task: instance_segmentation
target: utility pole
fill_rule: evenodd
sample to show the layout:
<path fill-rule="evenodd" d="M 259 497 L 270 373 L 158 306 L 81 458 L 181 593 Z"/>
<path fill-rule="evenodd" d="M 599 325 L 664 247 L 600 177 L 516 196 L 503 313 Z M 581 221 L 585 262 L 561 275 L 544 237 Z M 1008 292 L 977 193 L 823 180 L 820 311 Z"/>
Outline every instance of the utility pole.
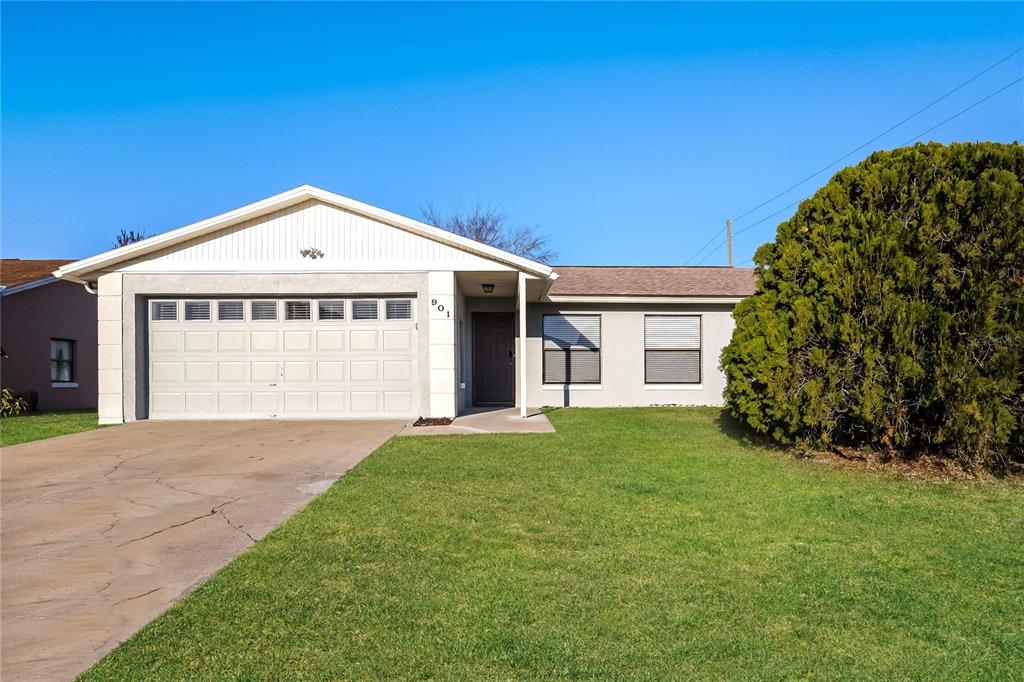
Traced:
<path fill-rule="evenodd" d="M 730 219 L 727 220 L 726 228 L 728 261 L 728 266 L 731 267 L 733 266 L 732 250 L 732 223 L 734 222 Z"/>

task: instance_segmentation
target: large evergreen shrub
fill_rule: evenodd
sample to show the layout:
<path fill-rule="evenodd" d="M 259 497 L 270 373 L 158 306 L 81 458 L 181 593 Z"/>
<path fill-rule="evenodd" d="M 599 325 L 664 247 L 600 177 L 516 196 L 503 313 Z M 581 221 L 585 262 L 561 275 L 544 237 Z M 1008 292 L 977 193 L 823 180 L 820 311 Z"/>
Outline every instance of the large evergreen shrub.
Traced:
<path fill-rule="evenodd" d="M 875 153 L 860 164 L 840 171 L 787 221 L 779 225 L 776 239 L 756 252 L 757 292 L 735 308 L 736 330 L 721 358 L 727 376 L 726 401 L 736 417 L 781 442 L 804 442 L 821 448 L 839 444 L 878 446 L 910 455 L 928 453 L 957 458 L 964 463 L 994 465 L 1021 458 L 1024 440 L 1024 147 L 1014 144 L 979 143 L 943 145 L 935 143 Z"/>

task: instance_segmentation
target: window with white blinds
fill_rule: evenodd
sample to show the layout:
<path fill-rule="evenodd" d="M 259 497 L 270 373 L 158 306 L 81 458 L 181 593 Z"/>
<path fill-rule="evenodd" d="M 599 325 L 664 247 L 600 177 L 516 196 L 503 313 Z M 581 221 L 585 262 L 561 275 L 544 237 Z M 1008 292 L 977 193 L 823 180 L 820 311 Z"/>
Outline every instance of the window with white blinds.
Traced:
<path fill-rule="evenodd" d="M 646 315 L 645 320 L 645 384 L 699 384 L 701 380 L 701 316 L 663 315 Z"/>
<path fill-rule="evenodd" d="M 273 321 L 277 320 L 277 302 L 272 300 L 255 300 L 250 302 L 250 319 L 253 321 Z"/>
<path fill-rule="evenodd" d="M 386 319 L 391 320 L 412 320 L 412 303 L 410 299 L 386 300 Z"/>
<path fill-rule="evenodd" d="M 322 300 L 318 302 L 318 319 L 323 320 L 345 320 L 345 304 L 344 300 Z"/>
<path fill-rule="evenodd" d="M 209 321 L 211 316 L 210 301 L 186 301 L 184 304 L 184 319 L 187 321 Z"/>
<path fill-rule="evenodd" d="M 218 301 L 218 320 L 223 321 L 242 321 L 244 317 L 243 301 L 239 300 L 233 301 Z"/>
<path fill-rule="evenodd" d="M 378 319 L 378 301 L 374 299 L 365 299 L 363 300 L 354 300 L 352 303 L 352 320 L 374 320 Z"/>
<path fill-rule="evenodd" d="M 177 321 L 177 301 L 153 301 L 151 304 L 151 321 Z"/>
<path fill-rule="evenodd" d="M 285 301 L 285 308 L 286 320 L 311 320 L 311 307 L 309 301 Z"/>
<path fill-rule="evenodd" d="M 570 384 L 593 384 L 600 383 L 601 375 L 601 315 L 544 315 L 543 320 L 544 349 L 543 354 L 543 383 Z"/>

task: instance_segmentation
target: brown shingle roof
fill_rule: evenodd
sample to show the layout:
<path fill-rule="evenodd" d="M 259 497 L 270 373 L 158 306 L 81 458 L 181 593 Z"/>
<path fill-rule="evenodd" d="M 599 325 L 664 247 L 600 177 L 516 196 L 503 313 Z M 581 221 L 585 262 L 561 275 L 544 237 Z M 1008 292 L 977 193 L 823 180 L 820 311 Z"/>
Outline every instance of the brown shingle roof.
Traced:
<path fill-rule="evenodd" d="M 23 260 L 19 259 L 0 259 L 0 286 L 11 287 L 50 277 L 53 271 L 66 264 L 74 262 L 72 259 Z"/>
<path fill-rule="evenodd" d="M 755 289 L 754 269 L 748 268 L 710 267 L 696 266 L 640 267 L 620 266 L 553 266 L 558 275 L 548 295 L 553 296 L 631 296 L 670 297 L 743 297 L 753 294 Z"/>

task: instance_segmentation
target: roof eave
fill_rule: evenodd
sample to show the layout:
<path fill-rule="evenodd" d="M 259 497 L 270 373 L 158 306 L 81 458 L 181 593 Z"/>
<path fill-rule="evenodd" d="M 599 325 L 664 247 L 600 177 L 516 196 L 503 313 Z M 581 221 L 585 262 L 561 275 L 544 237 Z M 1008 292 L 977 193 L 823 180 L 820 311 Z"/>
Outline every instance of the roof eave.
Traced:
<path fill-rule="evenodd" d="M 87 275 L 136 257 L 220 230 L 273 211 L 289 207 L 310 199 L 319 200 L 435 241 L 448 244 L 454 247 L 538 276 L 552 278 L 553 272 L 551 267 L 454 234 L 430 225 L 308 185 L 304 185 L 213 217 L 75 262 L 59 268 L 54 274 L 58 278 L 84 282 Z"/>

